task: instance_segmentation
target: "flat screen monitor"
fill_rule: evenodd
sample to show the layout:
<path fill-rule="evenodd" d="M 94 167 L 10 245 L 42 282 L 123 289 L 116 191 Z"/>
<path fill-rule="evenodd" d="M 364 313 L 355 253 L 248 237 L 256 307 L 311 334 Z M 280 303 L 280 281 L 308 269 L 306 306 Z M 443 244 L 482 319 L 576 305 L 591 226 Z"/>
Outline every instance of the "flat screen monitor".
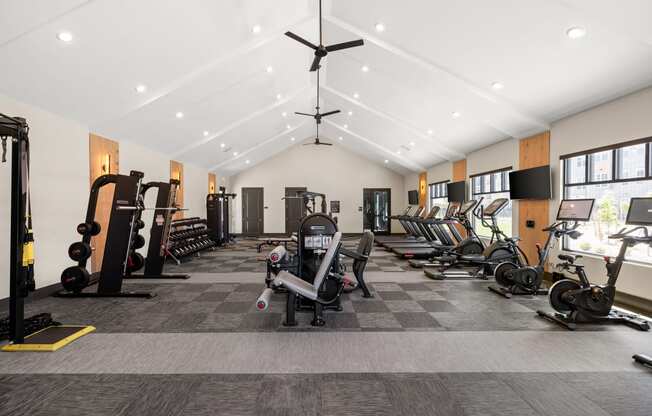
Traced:
<path fill-rule="evenodd" d="M 509 172 L 510 190 L 510 199 L 551 199 L 551 189 L 550 166 L 542 166 L 534 168 Z"/>
<path fill-rule="evenodd" d="M 483 215 L 486 217 L 491 217 L 497 214 L 502 208 L 506 206 L 509 201 L 507 198 L 498 198 L 494 200 L 483 209 Z"/>
<path fill-rule="evenodd" d="M 410 190 L 412 191 L 408 191 L 408 203 L 411 205 L 417 205 L 419 204 L 418 191 L 416 190 Z"/>
<path fill-rule="evenodd" d="M 557 219 L 559 221 L 589 221 L 592 211 L 594 203 L 594 199 L 578 199 L 576 200 L 562 200 L 558 210 Z"/>
<path fill-rule="evenodd" d="M 652 198 L 631 198 L 628 212 L 626 222 L 626 224 L 631 225 L 640 225 L 647 226 L 652 225 Z"/>
<path fill-rule="evenodd" d="M 446 215 L 445 216 L 446 218 L 450 218 L 456 215 L 459 209 L 461 204 L 458 202 L 450 202 L 446 211 Z"/>
<path fill-rule="evenodd" d="M 447 183 L 447 187 L 448 201 L 451 202 L 458 202 L 463 203 L 466 199 L 466 181 L 458 181 L 460 182 Z"/>

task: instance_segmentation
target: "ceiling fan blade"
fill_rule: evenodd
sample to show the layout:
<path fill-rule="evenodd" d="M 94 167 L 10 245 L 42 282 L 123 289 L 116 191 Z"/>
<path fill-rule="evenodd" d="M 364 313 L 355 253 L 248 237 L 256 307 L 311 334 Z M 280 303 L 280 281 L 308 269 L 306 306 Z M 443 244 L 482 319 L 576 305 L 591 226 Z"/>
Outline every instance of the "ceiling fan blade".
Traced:
<path fill-rule="evenodd" d="M 289 31 L 285 33 L 285 35 L 309 47 L 315 50 L 317 49 L 317 46 L 308 41 L 301 37 Z"/>
<path fill-rule="evenodd" d="M 332 143 L 320 142 L 315 144 L 319 145 L 328 146 L 332 146 Z"/>
<path fill-rule="evenodd" d="M 326 50 L 329 52 L 345 49 L 354 47 L 363 46 L 365 42 L 361 39 L 353 41 L 352 41 L 331 45 L 326 47 Z"/>
<path fill-rule="evenodd" d="M 320 62 L 322 57 L 316 55 L 312 63 L 310 70 L 312 72 L 317 71 L 320 67 Z"/>
<path fill-rule="evenodd" d="M 314 117 L 316 116 L 313 114 L 304 113 L 300 112 L 295 112 L 295 114 L 300 115 Z"/>
<path fill-rule="evenodd" d="M 321 114 L 322 118 L 323 117 L 339 113 L 342 111 L 340 110 L 336 110 L 328 112 Z"/>

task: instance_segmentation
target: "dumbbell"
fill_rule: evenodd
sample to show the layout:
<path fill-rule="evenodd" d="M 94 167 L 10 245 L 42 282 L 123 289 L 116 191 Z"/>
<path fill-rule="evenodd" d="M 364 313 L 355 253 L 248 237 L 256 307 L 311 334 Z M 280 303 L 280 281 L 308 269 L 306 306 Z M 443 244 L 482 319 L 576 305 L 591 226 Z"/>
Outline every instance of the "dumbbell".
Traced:
<path fill-rule="evenodd" d="M 134 272 L 139 270 L 144 266 L 145 260 L 143 256 L 139 253 L 135 252 L 130 255 L 128 260 L 127 267 L 128 272 Z"/>
<path fill-rule="evenodd" d="M 135 249 L 139 249 L 145 246 L 145 239 L 142 235 L 133 233 L 135 234 L 132 234 L 132 248 Z"/>
<path fill-rule="evenodd" d="M 72 266 L 67 268 L 62 272 L 61 279 L 61 283 L 65 290 L 72 292 L 77 293 L 81 292 L 84 288 L 88 286 L 90 282 L 90 273 L 84 267 L 78 266 Z"/>

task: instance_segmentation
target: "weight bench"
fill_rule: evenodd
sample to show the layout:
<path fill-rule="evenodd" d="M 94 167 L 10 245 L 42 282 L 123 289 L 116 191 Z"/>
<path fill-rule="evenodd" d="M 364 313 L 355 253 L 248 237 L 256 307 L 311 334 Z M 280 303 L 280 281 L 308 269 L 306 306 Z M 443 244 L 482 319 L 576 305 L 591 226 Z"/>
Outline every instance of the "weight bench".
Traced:
<path fill-rule="evenodd" d="M 362 289 L 364 298 L 369 298 L 373 297 L 368 288 L 364 280 L 364 273 L 374 242 L 374 234 L 370 231 L 366 230 L 363 234 L 361 238 L 356 251 L 350 250 L 343 248 L 340 249 L 340 254 L 353 259 L 352 269 L 355 277 L 358 282 L 358 287 Z"/>
<path fill-rule="evenodd" d="M 336 231 L 316 273 L 313 283 L 310 283 L 284 270 L 280 271 L 276 277 L 271 281 L 271 286 L 277 288 L 282 287 L 287 290 L 286 317 L 285 326 L 296 326 L 297 324 L 295 315 L 297 294 L 314 302 L 314 317 L 311 323 L 314 326 L 323 326 L 325 323 L 322 312 L 323 306 L 335 302 L 341 294 L 344 286 L 343 276 L 332 272 L 333 266 L 338 257 L 341 246 L 341 241 L 342 233 Z M 322 284 L 328 279 L 336 279 L 338 282 L 338 290 L 336 295 L 331 299 L 324 299 L 320 298 L 319 294 Z M 266 288 L 256 302 L 257 309 L 262 311 L 268 308 L 273 290 L 272 288 Z"/>
<path fill-rule="evenodd" d="M 287 250 L 287 244 L 292 242 L 296 243 L 297 239 L 296 235 L 293 235 L 289 237 L 269 237 L 271 238 L 260 237 L 256 240 L 260 242 L 257 246 L 257 252 L 260 253 L 263 247 L 267 245 L 272 246 L 278 246 L 283 245 Z"/>

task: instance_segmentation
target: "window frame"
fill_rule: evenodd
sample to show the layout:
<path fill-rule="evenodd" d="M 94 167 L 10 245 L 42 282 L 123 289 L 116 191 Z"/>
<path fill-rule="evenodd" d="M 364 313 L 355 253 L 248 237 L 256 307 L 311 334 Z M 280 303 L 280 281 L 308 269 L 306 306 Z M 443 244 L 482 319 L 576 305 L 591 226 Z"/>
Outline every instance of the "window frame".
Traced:
<path fill-rule="evenodd" d="M 484 197 L 488 195 L 510 193 L 509 173 L 514 170 L 512 166 L 502 168 L 475 174 L 469 176 L 471 191 L 471 199 L 476 199 L 476 197 Z M 494 189 L 495 181 L 493 176 L 499 172 L 501 175 L 501 184 L 500 189 Z M 490 188 L 488 192 L 484 188 L 485 182 L 484 178 L 489 175 L 490 179 L 489 186 Z M 476 179 L 480 181 L 480 192 L 475 192 L 475 183 Z M 476 230 L 477 219 L 473 216 L 473 226 Z M 489 238 L 492 236 L 486 236 L 478 234 L 481 238 Z"/>
<path fill-rule="evenodd" d="M 562 172 L 562 195 L 564 199 L 567 198 L 569 189 L 578 186 L 594 186 L 598 185 L 647 181 L 652 180 L 652 137 L 644 138 L 591 149 L 560 156 Z M 645 156 L 644 166 L 645 166 L 644 176 L 631 178 L 620 178 L 619 166 L 623 166 L 619 158 L 619 150 L 628 147 L 635 146 L 641 144 L 645 144 L 644 152 Z M 590 169 L 590 155 L 607 151 L 611 152 L 611 180 L 591 181 L 592 175 Z M 581 156 L 584 157 L 584 182 L 568 183 L 568 164 L 570 160 Z M 564 251 L 602 257 L 604 256 L 594 251 L 586 251 L 570 248 L 568 242 L 568 237 L 564 236 L 562 239 L 561 249 Z M 628 262 L 646 265 L 652 265 L 652 262 L 648 262 L 637 260 L 627 260 Z"/>
<path fill-rule="evenodd" d="M 428 195 L 429 209 L 432 209 L 433 203 L 434 200 L 448 198 L 447 189 L 447 184 L 450 183 L 450 180 L 445 180 L 443 181 L 436 182 L 428 184 Z M 433 196 L 433 190 L 439 189 L 442 193 L 434 192 L 438 194 L 437 196 Z"/>

